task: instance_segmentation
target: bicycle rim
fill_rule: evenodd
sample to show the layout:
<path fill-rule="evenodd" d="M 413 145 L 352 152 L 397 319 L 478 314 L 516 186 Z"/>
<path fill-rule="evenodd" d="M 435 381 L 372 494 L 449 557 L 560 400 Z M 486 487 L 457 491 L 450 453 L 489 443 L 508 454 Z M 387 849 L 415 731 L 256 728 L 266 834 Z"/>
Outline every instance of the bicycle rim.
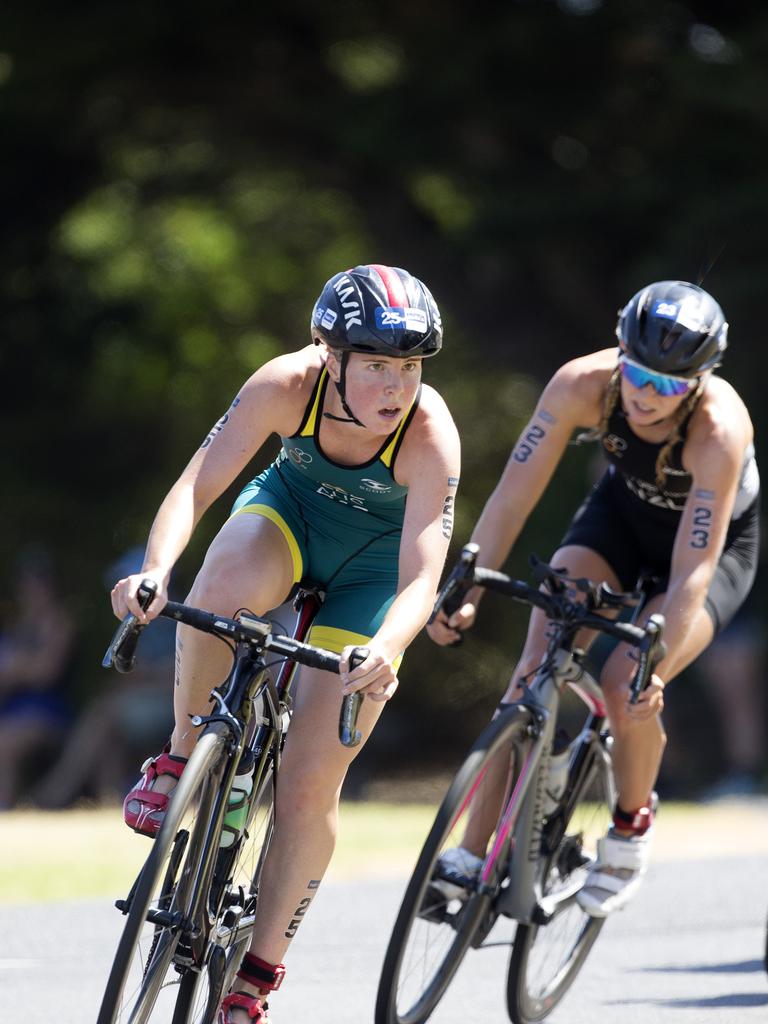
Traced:
<path fill-rule="evenodd" d="M 550 823 L 563 838 L 553 842 L 554 850 L 542 857 L 542 889 L 544 896 L 554 898 L 555 913 L 547 924 L 518 925 L 511 954 L 507 990 L 508 1012 L 513 1024 L 534 1024 L 544 1019 L 557 1005 L 572 985 L 603 925 L 604 919 L 591 918 L 577 904 L 576 895 L 585 880 L 590 865 L 597 856 L 597 841 L 606 833 L 611 821 L 613 802 L 613 785 L 610 764 L 603 759 L 599 740 L 595 740 L 583 752 L 584 759 L 575 788 L 571 787 L 570 812 L 560 811 L 561 818 Z"/>
<path fill-rule="evenodd" d="M 509 839 L 497 827 L 502 796 L 490 799 L 491 775 L 501 780 L 502 794 L 513 776 L 514 752 L 526 739 L 530 719 L 527 712 L 517 709 L 498 718 L 483 732 L 454 779 L 439 810 L 402 901 L 384 961 L 376 1005 L 375 1024 L 420 1024 L 430 1016 L 452 979 L 466 951 L 481 928 L 486 935 L 493 922 L 493 890 L 506 863 Z M 464 874 L 460 866 L 447 873 L 438 862 L 443 853 L 462 845 L 470 814 L 488 814 L 496 825 L 486 850 L 494 853 L 486 862 L 489 873 L 483 877 L 483 892 L 477 875 Z"/>
<path fill-rule="evenodd" d="M 254 790 L 246 831 L 235 849 L 220 852 L 213 884 L 217 906 L 216 922 L 204 965 L 199 969 L 190 969 L 180 983 L 172 1024 L 213 1024 L 221 999 L 231 986 L 250 942 L 258 899 L 258 887 L 264 860 L 272 836 L 274 820 L 274 796 L 272 763 L 270 758 Z"/>
<path fill-rule="evenodd" d="M 184 944 L 183 921 L 188 920 L 194 883 L 202 855 L 202 836 L 207 828 L 219 781 L 224 739 L 213 733 L 207 733 L 200 738 L 173 794 L 161 829 L 152 844 L 150 853 L 130 897 L 130 908 L 105 991 L 97 1024 L 166 1024 L 171 1018 L 180 980 L 189 960 Z M 176 915 L 172 922 L 154 923 L 147 918 L 158 911 Z"/>

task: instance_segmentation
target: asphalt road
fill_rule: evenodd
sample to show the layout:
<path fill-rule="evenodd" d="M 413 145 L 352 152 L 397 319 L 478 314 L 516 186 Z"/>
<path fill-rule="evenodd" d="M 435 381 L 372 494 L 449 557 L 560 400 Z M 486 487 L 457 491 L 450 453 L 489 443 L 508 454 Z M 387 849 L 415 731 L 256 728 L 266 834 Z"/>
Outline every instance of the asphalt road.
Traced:
<path fill-rule="evenodd" d="M 582 973 L 562 1005 L 549 1018 L 551 1024 L 742 1024 L 763 1024 L 768 1018 L 768 980 L 762 964 L 768 896 L 766 857 L 675 860 L 655 864 L 634 904 L 608 921 Z M 405 881 L 327 882 L 289 952 L 287 982 L 273 1002 L 273 1024 L 367 1024 L 371 1021 L 381 960 Z M 0 908 L 0 1024 L 93 1024 L 120 927 L 120 915 L 105 902 Z M 429 1024 L 503 1024 L 506 1020 L 504 997 L 508 949 L 502 943 L 511 936 L 513 925 L 502 920 L 491 935 L 494 946 L 471 954 Z"/>

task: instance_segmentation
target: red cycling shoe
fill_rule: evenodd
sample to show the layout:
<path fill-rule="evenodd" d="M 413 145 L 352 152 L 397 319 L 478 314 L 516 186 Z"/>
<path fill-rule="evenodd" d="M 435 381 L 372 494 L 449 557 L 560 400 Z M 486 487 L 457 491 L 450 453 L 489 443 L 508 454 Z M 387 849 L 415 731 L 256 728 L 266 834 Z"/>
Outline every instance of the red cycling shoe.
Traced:
<path fill-rule="evenodd" d="M 169 754 L 168 744 L 158 757 L 148 759 L 142 767 L 143 776 L 137 785 L 126 796 L 123 806 L 123 813 L 126 824 L 137 833 L 151 837 L 156 836 L 161 827 L 168 804 L 170 794 L 157 792 L 149 788 L 159 776 L 165 775 L 173 777 L 178 781 L 189 759 Z"/>
<path fill-rule="evenodd" d="M 255 997 L 243 992 L 233 992 L 226 996 L 222 1002 L 218 1018 L 218 1024 L 231 1024 L 230 1009 L 243 1009 L 256 1024 L 269 1024 L 265 1011 L 265 1007 L 260 997 Z"/>

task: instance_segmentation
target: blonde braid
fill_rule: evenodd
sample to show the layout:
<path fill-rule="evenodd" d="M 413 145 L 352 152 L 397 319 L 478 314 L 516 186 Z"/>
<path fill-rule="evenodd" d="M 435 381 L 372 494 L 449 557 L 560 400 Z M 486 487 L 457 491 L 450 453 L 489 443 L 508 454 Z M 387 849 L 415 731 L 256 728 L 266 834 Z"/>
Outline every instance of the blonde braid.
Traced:
<path fill-rule="evenodd" d="M 620 383 L 621 377 L 620 366 L 618 363 L 613 370 L 602 399 L 601 417 L 597 426 L 581 433 L 575 438 L 575 443 L 582 443 L 601 439 L 607 433 L 609 420 L 617 404 L 620 393 Z"/>
<path fill-rule="evenodd" d="M 620 364 L 617 364 L 612 373 L 607 386 L 603 399 L 601 417 L 598 427 L 598 433 L 601 438 L 607 433 L 610 418 L 618 402 L 620 394 L 621 375 Z"/>
<path fill-rule="evenodd" d="M 691 391 L 676 411 L 672 432 L 658 454 L 655 466 L 655 478 L 657 487 L 663 491 L 666 482 L 664 472 L 669 460 L 672 450 L 680 439 L 680 428 L 695 407 L 705 389 L 705 379 L 700 379 L 697 387 Z"/>

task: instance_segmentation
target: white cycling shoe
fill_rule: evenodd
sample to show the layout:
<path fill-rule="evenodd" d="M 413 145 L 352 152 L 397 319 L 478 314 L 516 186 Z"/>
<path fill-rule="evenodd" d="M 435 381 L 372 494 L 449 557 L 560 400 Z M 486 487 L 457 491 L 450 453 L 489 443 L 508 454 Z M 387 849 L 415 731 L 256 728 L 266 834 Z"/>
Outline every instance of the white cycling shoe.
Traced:
<path fill-rule="evenodd" d="M 641 836 L 621 837 L 610 830 L 606 836 L 598 841 L 598 857 L 589 872 L 584 886 L 577 895 L 577 902 L 586 913 L 593 917 L 602 918 L 617 910 L 623 909 L 636 893 L 647 870 L 650 858 L 651 828 Z"/>
<path fill-rule="evenodd" d="M 483 863 L 482 859 L 462 847 L 455 847 L 444 852 L 438 860 L 435 871 L 435 875 L 430 883 L 430 887 L 439 891 L 446 901 L 457 899 L 466 899 L 479 875 Z"/>

